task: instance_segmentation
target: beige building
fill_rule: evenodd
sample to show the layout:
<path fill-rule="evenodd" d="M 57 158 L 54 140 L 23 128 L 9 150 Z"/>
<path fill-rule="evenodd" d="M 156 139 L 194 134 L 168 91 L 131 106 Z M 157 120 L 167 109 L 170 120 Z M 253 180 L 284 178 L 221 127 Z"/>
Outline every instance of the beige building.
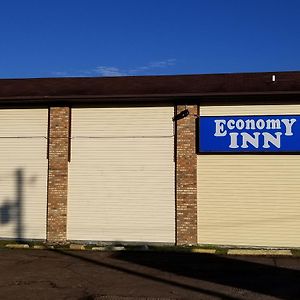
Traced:
<path fill-rule="evenodd" d="M 65 78 L 0 80 L 0 160 L 0 239 L 43 240 L 49 243 L 63 243 L 75 241 L 114 243 L 205 244 L 256 247 L 300 247 L 300 163 L 296 129 L 300 115 L 300 72 L 267 73 L 103 78 Z M 274 120 L 296 120 L 288 124 L 294 135 L 289 143 L 294 150 L 284 151 L 286 134 Z M 231 144 L 222 147 L 226 134 L 231 135 Z M 217 127 L 211 130 L 200 120 L 208 120 Z M 237 130 L 237 135 L 231 134 L 233 128 Z M 267 115 L 270 121 L 264 121 Z"/>

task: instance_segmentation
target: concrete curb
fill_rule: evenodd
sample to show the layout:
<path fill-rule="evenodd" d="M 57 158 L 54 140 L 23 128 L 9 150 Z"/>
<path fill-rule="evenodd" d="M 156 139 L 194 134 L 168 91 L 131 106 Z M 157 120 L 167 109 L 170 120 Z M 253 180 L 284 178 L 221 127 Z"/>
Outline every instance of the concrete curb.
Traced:
<path fill-rule="evenodd" d="M 69 249 L 74 250 L 85 250 L 85 245 L 81 244 L 70 244 Z"/>
<path fill-rule="evenodd" d="M 5 246 L 6 248 L 17 249 L 28 249 L 29 247 L 29 245 L 27 244 L 6 244 Z"/>
<path fill-rule="evenodd" d="M 35 245 L 34 244 L 33 249 L 43 250 L 47 249 L 47 247 L 42 245 Z"/>
<path fill-rule="evenodd" d="M 109 249 L 109 250 L 116 251 L 123 251 L 127 249 L 123 246 L 114 246 Z"/>
<path fill-rule="evenodd" d="M 38 245 L 30 244 L 21 244 L 9 243 L 8 240 L 6 245 L 5 241 L 0 247 L 4 248 L 3 247 L 11 249 L 29 249 L 44 250 L 51 249 L 70 250 L 93 251 L 111 252 L 124 251 L 131 251 L 160 252 L 183 252 L 188 253 L 209 254 L 224 255 L 267 256 L 291 256 L 300 257 L 300 249 L 261 249 L 257 248 L 253 249 L 249 248 L 232 248 L 226 247 L 222 248 L 218 247 L 212 247 L 204 248 L 195 246 L 183 247 L 177 246 L 169 247 L 171 246 L 163 247 L 154 247 L 146 245 L 137 245 L 133 246 L 119 245 L 100 245 L 78 244 L 75 243 L 71 244 L 58 245 L 36 244 Z"/>
<path fill-rule="evenodd" d="M 95 251 L 107 251 L 109 250 L 105 247 L 92 247 L 92 249 L 90 250 Z"/>
<path fill-rule="evenodd" d="M 198 248 L 194 248 L 190 250 L 192 251 L 190 252 L 195 253 L 201 253 L 210 254 L 214 254 L 216 253 L 216 249 L 210 249 Z"/>
<path fill-rule="evenodd" d="M 275 255 L 275 256 L 279 255 L 286 256 L 291 256 L 292 254 L 291 250 L 283 250 L 277 249 L 279 250 L 273 249 L 229 249 L 227 252 L 228 255 L 255 255 L 270 256 Z"/>

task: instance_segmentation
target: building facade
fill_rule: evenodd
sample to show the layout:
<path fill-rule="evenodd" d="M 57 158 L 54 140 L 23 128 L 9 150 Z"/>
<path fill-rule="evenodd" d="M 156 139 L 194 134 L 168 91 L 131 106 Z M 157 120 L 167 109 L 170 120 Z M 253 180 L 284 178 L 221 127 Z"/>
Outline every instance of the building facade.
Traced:
<path fill-rule="evenodd" d="M 259 247 L 300 247 L 300 170 L 298 126 L 300 136 L 300 72 L 279 72 L 275 73 L 259 73 L 101 78 L 64 78 L 0 80 L 0 160 L 0 239 L 43 240 L 49 243 L 64 243 L 72 241 L 134 243 L 152 243 L 186 245 L 204 244 Z"/>

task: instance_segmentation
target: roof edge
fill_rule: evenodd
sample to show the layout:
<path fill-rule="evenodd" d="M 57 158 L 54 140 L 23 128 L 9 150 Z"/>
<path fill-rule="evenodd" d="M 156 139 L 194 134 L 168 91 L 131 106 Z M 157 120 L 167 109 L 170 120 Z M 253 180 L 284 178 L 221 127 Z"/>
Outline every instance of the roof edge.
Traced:
<path fill-rule="evenodd" d="M 181 75 L 145 76 L 109 77 L 68 77 L 58 78 L 0 79 L 0 100 L 35 100 L 46 101 L 52 99 L 96 99 L 133 98 L 164 98 L 208 96 L 245 95 L 300 94 L 300 71 L 289 71 L 285 72 L 238 73 L 217 74 Z"/>

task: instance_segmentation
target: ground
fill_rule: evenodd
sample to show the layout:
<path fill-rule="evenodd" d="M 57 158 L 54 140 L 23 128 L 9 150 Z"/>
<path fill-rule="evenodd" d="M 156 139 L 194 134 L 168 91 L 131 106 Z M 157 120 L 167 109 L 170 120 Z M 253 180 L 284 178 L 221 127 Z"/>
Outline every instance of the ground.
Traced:
<path fill-rule="evenodd" d="M 151 252 L 147 251 L 133 252 L 122 251 L 112 252 L 50 250 L 14 250 L 2 249 L 0 253 L 0 283 L 1 299 L 114 299 L 118 300 L 143 299 L 226 299 L 230 300 L 241 299 L 300 299 L 300 257 L 251 257 L 172 252 Z"/>

